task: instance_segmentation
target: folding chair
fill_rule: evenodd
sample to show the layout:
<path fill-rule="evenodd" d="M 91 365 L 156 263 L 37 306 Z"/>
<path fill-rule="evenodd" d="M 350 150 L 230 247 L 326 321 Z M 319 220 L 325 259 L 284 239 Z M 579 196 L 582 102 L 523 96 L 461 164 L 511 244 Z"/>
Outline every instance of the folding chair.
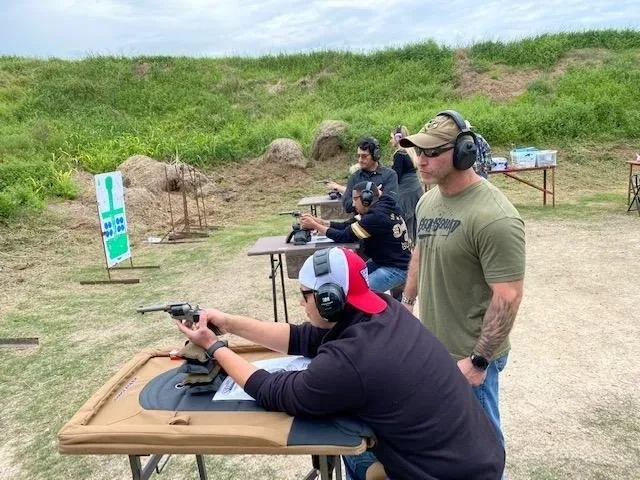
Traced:
<path fill-rule="evenodd" d="M 632 198 L 629 204 L 627 212 L 631 211 L 635 203 L 637 209 L 640 216 L 640 174 L 634 174 L 629 180 L 629 190 L 632 194 Z"/>

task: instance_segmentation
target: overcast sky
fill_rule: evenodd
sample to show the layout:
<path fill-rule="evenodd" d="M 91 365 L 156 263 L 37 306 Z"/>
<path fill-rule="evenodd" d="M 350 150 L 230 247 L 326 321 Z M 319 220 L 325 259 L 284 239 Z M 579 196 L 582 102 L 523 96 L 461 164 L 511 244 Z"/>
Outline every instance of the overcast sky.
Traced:
<path fill-rule="evenodd" d="M 450 46 L 465 46 L 481 40 L 509 40 L 550 32 L 613 28 L 640 28 L 640 0 L 566 0 L 562 1 L 492 0 L 474 2 L 418 0 L 59 0 L 0 0 L 0 55 L 72 58 L 80 58 L 90 55 L 125 55 L 250 56 L 332 49 L 363 52 L 431 39 Z"/>

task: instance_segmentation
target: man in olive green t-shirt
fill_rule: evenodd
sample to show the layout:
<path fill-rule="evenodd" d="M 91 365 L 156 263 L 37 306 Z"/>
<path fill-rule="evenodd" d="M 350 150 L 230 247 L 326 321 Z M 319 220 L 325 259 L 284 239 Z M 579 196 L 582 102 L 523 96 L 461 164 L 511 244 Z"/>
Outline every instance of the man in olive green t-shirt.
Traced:
<path fill-rule="evenodd" d="M 418 133 L 401 140 L 402 147 L 413 147 L 419 157 L 419 170 L 425 184 L 439 186 L 426 192 L 416 206 L 417 234 L 402 301 L 411 312 L 418 296 L 420 319 L 445 345 L 467 379 L 495 427 L 499 437 L 504 441 L 500 426 L 498 373 L 505 367 L 510 346 L 508 336 L 513 324 L 522 298 L 525 267 L 525 240 L 524 225 L 519 213 L 498 188 L 476 174 L 472 168 L 478 148 L 475 137 L 458 112 L 446 111 L 439 114 Z"/>

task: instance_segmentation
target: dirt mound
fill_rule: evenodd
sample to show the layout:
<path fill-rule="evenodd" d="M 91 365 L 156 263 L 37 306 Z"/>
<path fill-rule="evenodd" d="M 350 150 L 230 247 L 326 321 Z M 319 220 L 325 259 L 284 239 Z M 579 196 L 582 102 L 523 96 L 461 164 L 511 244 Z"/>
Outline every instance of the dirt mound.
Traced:
<path fill-rule="evenodd" d="M 190 193 L 200 192 L 200 188 L 206 189 L 209 194 L 212 189 L 208 177 L 182 162 L 167 163 L 159 161 L 143 155 L 134 155 L 125 160 L 117 169 L 123 173 L 123 186 L 128 187 L 143 187 L 156 194 L 163 192 L 181 191 L 183 187 Z"/>
<path fill-rule="evenodd" d="M 285 138 L 281 138 L 273 141 L 268 147 L 263 157 L 263 162 L 274 163 L 283 163 L 287 165 L 299 168 L 307 168 L 309 165 L 309 161 L 304 155 L 301 145 L 295 140 Z"/>
<path fill-rule="evenodd" d="M 340 138 L 347 128 L 347 122 L 335 120 L 328 120 L 321 123 L 312 145 L 312 159 L 316 161 L 323 161 L 334 157 L 342 153 Z"/>
<path fill-rule="evenodd" d="M 168 228 L 170 221 L 170 217 L 168 209 L 168 197 L 166 193 L 162 196 L 154 193 L 143 187 L 130 187 L 125 189 L 125 201 L 127 216 L 130 222 L 134 222 L 136 230 L 151 231 L 161 231 Z M 172 199 L 172 204 L 178 203 Z"/>
<path fill-rule="evenodd" d="M 210 224 L 214 211 L 215 197 L 220 194 L 211 178 L 192 167 L 179 162 L 169 164 L 141 155 L 135 155 L 123 162 L 118 169 L 122 171 L 127 220 L 130 234 L 134 240 L 145 237 L 150 234 L 163 235 L 172 229 L 179 231 L 185 227 L 185 217 L 189 221 L 189 225 L 194 228 Z M 92 231 L 97 228 L 95 186 L 94 175 L 78 169 L 72 177 L 79 187 L 79 196 L 73 201 L 63 202 L 54 206 L 55 210 L 65 210 L 69 221 L 66 228 Z M 182 185 L 186 187 L 183 196 Z"/>

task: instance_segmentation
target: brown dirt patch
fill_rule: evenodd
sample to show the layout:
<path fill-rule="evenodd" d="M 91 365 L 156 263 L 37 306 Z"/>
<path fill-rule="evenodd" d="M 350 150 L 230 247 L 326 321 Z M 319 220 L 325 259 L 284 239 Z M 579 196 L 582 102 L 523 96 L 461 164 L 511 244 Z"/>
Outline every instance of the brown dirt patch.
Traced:
<path fill-rule="evenodd" d="M 455 52 L 455 68 L 458 79 L 457 89 L 463 97 L 469 97 L 475 95 L 484 95 L 497 102 L 506 102 L 524 93 L 532 82 L 541 78 L 555 80 L 560 77 L 570 68 L 576 66 L 600 67 L 615 54 L 607 49 L 590 48 L 572 50 L 562 56 L 549 72 L 544 72 L 538 69 L 530 69 L 499 64 L 492 64 L 488 71 L 474 67 L 468 49 L 460 49 Z"/>
<path fill-rule="evenodd" d="M 480 71 L 473 67 L 468 49 L 456 50 L 455 67 L 458 78 L 458 90 L 462 96 L 469 97 L 476 95 L 484 95 L 497 102 L 506 102 L 520 95 L 525 92 L 529 84 L 540 76 L 540 71 L 535 69 L 527 69 L 521 68 L 517 69 L 504 66 L 496 66 L 494 71 L 490 72 Z"/>
<path fill-rule="evenodd" d="M 296 82 L 296 86 L 302 87 L 311 90 L 316 89 L 318 82 L 325 78 L 329 78 L 335 74 L 332 71 L 327 69 L 324 69 L 312 75 L 302 77 Z"/>
<path fill-rule="evenodd" d="M 145 78 L 150 74 L 152 65 L 150 63 L 146 62 L 138 62 L 140 63 L 135 63 L 133 66 L 133 72 L 136 77 L 141 78 Z"/>

